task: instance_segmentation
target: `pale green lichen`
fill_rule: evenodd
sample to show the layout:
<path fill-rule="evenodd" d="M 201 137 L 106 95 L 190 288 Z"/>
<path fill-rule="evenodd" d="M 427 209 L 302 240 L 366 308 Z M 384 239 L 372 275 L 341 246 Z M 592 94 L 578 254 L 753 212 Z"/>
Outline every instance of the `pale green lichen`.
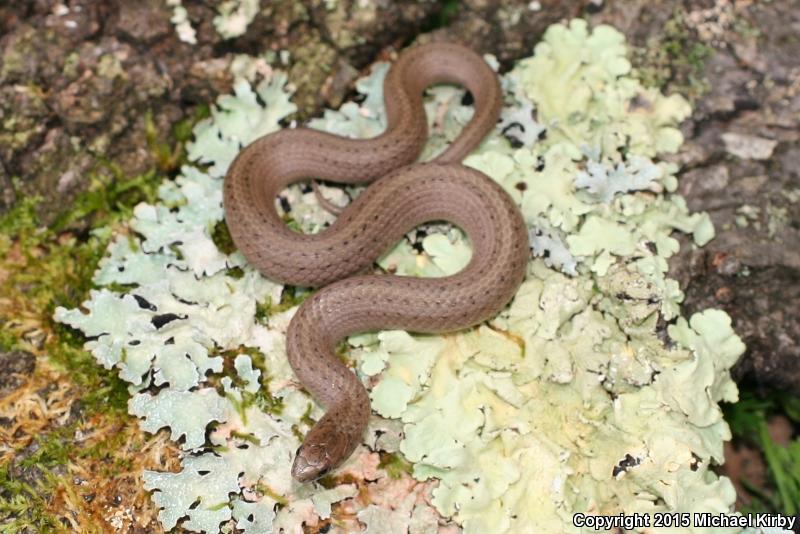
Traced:
<path fill-rule="evenodd" d="M 767 229 L 768 237 L 772 239 L 785 227 L 789 220 L 788 209 L 784 207 L 775 206 L 769 203 L 766 208 L 766 214 L 768 218 Z"/>
<path fill-rule="evenodd" d="M 227 420 L 225 399 L 221 397 L 212 388 L 204 388 L 193 392 L 166 390 L 154 396 L 147 394 L 136 394 L 129 403 L 129 412 L 143 419 L 141 426 L 144 430 L 153 433 L 164 427 L 171 428 L 171 438 L 175 441 L 185 436 L 183 448 L 187 450 L 197 449 L 205 445 L 205 429 L 211 421 L 223 422 Z"/>
<path fill-rule="evenodd" d="M 225 39 L 229 39 L 241 36 L 246 32 L 248 26 L 260 11 L 260 0 L 224 0 L 215 2 L 218 15 L 213 18 L 213 24 L 218 33 Z M 197 44 L 197 34 L 188 16 L 188 12 L 182 4 L 182 0 L 166 0 L 167 5 L 172 8 L 171 22 L 175 25 L 175 29 L 181 41 L 191 44 Z"/>
<path fill-rule="evenodd" d="M 212 110 L 212 116 L 198 124 L 194 130 L 195 140 L 188 145 L 188 156 L 190 160 L 204 164 L 211 164 L 207 174 L 214 178 L 223 177 L 226 169 L 241 148 L 258 138 L 278 128 L 277 122 L 297 110 L 296 106 L 289 101 L 290 95 L 284 89 L 286 82 L 286 75 L 277 71 L 274 75 L 261 81 L 255 88 L 245 79 L 239 79 L 234 86 L 234 94 L 221 96 Z M 259 99 L 263 102 L 268 102 L 269 106 L 261 106 Z"/>
<path fill-rule="evenodd" d="M 540 122 L 548 127 L 548 139 L 552 142 L 567 140 L 579 146 L 600 147 L 602 155 L 618 160 L 621 156 L 620 148 L 625 147 L 632 153 L 647 157 L 653 157 L 660 153 L 676 151 L 682 142 L 682 136 L 675 126 L 677 122 L 687 117 L 690 112 L 689 104 L 679 96 L 663 97 L 657 90 L 646 88 L 630 76 L 631 66 L 628 60 L 624 36 L 610 26 L 600 26 L 590 33 L 586 21 L 574 20 L 568 26 L 558 25 L 551 27 L 537 46 L 533 57 L 520 62 L 518 68 L 520 82 L 527 96 L 536 102 Z"/>
<path fill-rule="evenodd" d="M 361 480 L 363 495 L 356 500 L 351 477 L 338 486 L 298 485 L 288 474 L 299 436 L 322 412 L 297 385 L 285 356 L 284 333 L 295 308 L 272 311 L 284 288 L 260 277 L 239 254 L 219 251 L 211 236 L 221 219 L 221 178 L 242 145 L 279 128 L 278 121 L 294 111 L 281 73 L 272 73 L 254 89 L 249 76 L 239 76 L 233 94 L 219 98 L 210 119 L 198 125 L 188 156 L 207 170 L 185 167 L 180 178 L 161 187 L 159 204 L 138 206 L 130 225 L 136 236 L 117 238 L 95 276 L 96 284 L 115 287 L 94 292 L 82 311 L 58 309 L 55 317 L 94 337 L 86 344 L 101 364 L 116 367 L 136 392 L 129 406 L 149 432 L 166 426 L 187 452 L 180 473 L 145 473 L 145 481 L 161 511 L 162 526 L 210 532 L 238 527 L 246 532 L 299 531 L 336 518 L 336 506 L 343 506 L 371 532 L 435 532 L 444 517 L 453 518 L 465 532 L 574 532 L 572 513 L 731 512 L 735 498 L 732 484 L 709 469 L 722 461 L 722 443 L 731 436 L 717 404 L 738 398 L 728 371 L 744 349 L 723 312 L 710 310 L 685 319 L 679 316 L 682 292 L 667 275 L 667 259 L 679 250 L 672 231 L 691 233 L 699 246 L 714 237 L 706 214 L 691 214 L 676 191 L 675 166 L 657 160 L 659 154 L 676 151 L 682 140 L 676 124 L 690 113 L 686 101 L 642 86 L 631 74 L 623 36 L 608 26 L 590 29 L 580 20 L 549 28 L 533 57 L 522 61 L 502 80 L 509 100 L 500 125 L 465 162 L 497 180 L 522 208 L 535 256 L 512 304 L 492 321 L 471 330 L 440 336 L 391 331 L 351 336 L 348 349 L 361 379 L 370 384 L 373 409 L 384 418 L 371 421 L 364 443 L 376 450 L 403 454 L 420 486 L 401 476 L 396 483 L 363 445 L 338 472 Z M 442 276 L 460 270 L 472 252 L 461 231 L 431 223 L 410 234 L 377 262 L 385 271 L 406 275 Z M 314 127 L 353 137 L 373 137 L 385 127 L 381 88 L 387 65 L 378 65 L 357 87 L 367 98 L 359 105 L 350 103 L 312 122 Z M 425 102 L 432 134 L 423 159 L 440 152 L 470 118 L 473 109 L 461 104 L 462 90 L 446 87 L 432 90 Z M 293 224 L 306 231 L 320 231 L 332 220 L 307 189 L 295 185 L 283 192 Z M 212 374 L 222 372 L 222 353 L 243 346 L 258 349 L 255 359 L 240 353 L 233 359 L 234 374 L 211 384 Z M 266 386 L 281 409 L 261 410 L 253 400 Z M 336 203 L 358 193 L 357 188 L 324 188 Z M 676 321 L 666 332 L 676 346 L 664 346 L 658 318 Z"/>
<path fill-rule="evenodd" d="M 243 35 L 246 31 L 248 26 L 253 20 L 258 13 L 260 8 L 260 0 L 225 0 L 217 6 L 218 15 L 214 18 L 213 23 L 219 34 L 224 38 L 229 39 Z"/>
<path fill-rule="evenodd" d="M 174 25 L 179 39 L 184 42 L 191 44 L 197 44 L 196 31 L 191 24 L 191 22 L 188 17 L 188 12 L 182 4 L 182 0 L 166 0 L 167 5 L 171 7 L 173 11 L 173 14 L 170 20 Z"/>

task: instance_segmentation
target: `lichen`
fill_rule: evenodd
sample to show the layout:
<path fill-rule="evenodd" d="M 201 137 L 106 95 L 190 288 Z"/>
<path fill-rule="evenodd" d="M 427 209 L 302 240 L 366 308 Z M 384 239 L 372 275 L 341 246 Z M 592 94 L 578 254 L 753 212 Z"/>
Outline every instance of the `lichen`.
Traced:
<path fill-rule="evenodd" d="M 173 14 L 170 20 L 174 25 L 179 39 L 184 42 L 191 44 L 197 44 L 196 31 L 191 24 L 191 22 L 188 17 L 188 12 L 182 4 L 181 0 L 167 0 L 167 5 L 173 8 Z"/>
<path fill-rule="evenodd" d="M 246 31 L 248 26 L 253 20 L 258 13 L 260 8 L 260 0 L 225 0 L 218 5 L 217 9 L 219 14 L 214 19 L 213 23 L 219 34 L 224 38 L 229 39 L 243 35 Z"/>
<path fill-rule="evenodd" d="M 449 517 L 466 532 L 573 532 L 571 513 L 731 512 L 736 498 L 731 483 L 710 469 L 722 461 L 722 442 L 731 437 L 718 405 L 738 398 L 728 371 L 744 349 L 724 312 L 710 310 L 682 319 L 678 284 L 667 277 L 667 259 L 678 251 L 674 230 L 692 234 L 698 246 L 714 237 L 707 214 L 691 214 L 676 191 L 675 166 L 659 161 L 660 155 L 677 151 L 683 139 L 676 125 L 691 111 L 685 100 L 643 86 L 631 71 L 624 36 L 606 25 L 590 30 L 582 20 L 551 27 L 534 53 L 503 78 L 509 99 L 503 122 L 464 163 L 486 172 L 513 196 L 530 228 L 533 260 L 511 306 L 480 327 L 440 337 L 389 331 L 352 336 L 345 347 L 360 377 L 370 385 L 373 410 L 383 417 L 372 421 L 363 444 L 345 465 L 318 484 L 300 486 L 290 478 L 289 467 L 304 432 L 323 412 L 295 381 L 285 356 L 284 333 L 298 302 L 294 290 L 261 278 L 237 251 L 220 249 L 221 180 L 240 147 L 280 127 L 278 122 L 294 111 L 282 74 L 276 71 L 255 86 L 243 76 L 232 94 L 220 97 L 207 120 L 196 126 L 188 157 L 198 166 L 184 166 L 181 177 L 160 187 L 158 201 L 138 205 L 128 226 L 137 233 L 115 239 L 94 278 L 99 288 L 80 310 L 56 309 L 55 317 L 92 337 L 86 346 L 104 366 L 116 368 L 134 392 L 128 408 L 149 432 L 166 426 L 187 453 L 178 473 L 147 472 L 144 476 L 167 529 L 179 525 L 195 532 L 237 527 L 251 533 L 361 523 L 370 531 L 430 532 Z M 441 276 L 460 270 L 472 251 L 462 232 L 439 223 L 416 229 L 378 261 L 380 267 L 395 274 Z M 381 92 L 385 64 L 357 85 L 366 99 L 326 113 L 312 125 L 344 136 L 372 136 L 385 128 Z M 433 89 L 425 102 L 432 134 L 422 158 L 431 158 L 455 137 L 472 115 L 458 88 Z M 293 185 L 283 194 L 290 224 L 307 232 L 323 230 L 331 220 L 307 189 Z M 280 402 L 281 410 L 262 410 L 254 395 L 261 390 Z M 341 200 L 358 193 L 356 188 L 328 188 Z M 658 319 L 675 320 L 665 333 Z M 385 460 L 389 452 L 411 465 Z"/>
<path fill-rule="evenodd" d="M 260 10 L 260 0 L 223 0 L 215 2 L 217 13 L 213 20 L 213 24 L 219 35 L 226 39 L 231 39 L 245 34 L 248 27 Z M 191 44 L 197 44 L 197 33 L 181 0 L 166 0 L 166 4 L 172 8 L 172 16 L 170 20 L 174 25 L 179 39 L 184 42 Z"/>

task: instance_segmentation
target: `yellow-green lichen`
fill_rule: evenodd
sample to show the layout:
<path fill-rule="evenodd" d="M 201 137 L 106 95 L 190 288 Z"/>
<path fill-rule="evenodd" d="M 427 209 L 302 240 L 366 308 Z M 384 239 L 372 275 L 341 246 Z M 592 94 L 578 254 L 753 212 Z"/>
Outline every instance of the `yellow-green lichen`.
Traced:
<path fill-rule="evenodd" d="M 728 371 L 743 349 L 724 312 L 709 311 L 680 319 L 678 283 L 667 278 L 667 259 L 678 250 L 672 231 L 690 232 L 699 246 L 714 236 L 707 214 L 690 214 L 676 190 L 675 166 L 657 161 L 661 154 L 675 152 L 683 141 L 676 125 L 691 111 L 682 97 L 665 97 L 632 75 L 624 37 L 607 25 L 590 30 L 584 20 L 550 27 L 532 58 L 521 61 L 503 82 L 510 100 L 503 124 L 465 161 L 499 182 L 519 204 L 531 232 L 531 246 L 536 255 L 512 304 L 495 319 L 474 329 L 443 336 L 423 336 L 394 331 L 353 336 L 350 351 L 360 377 L 370 385 L 374 411 L 390 421 L 372 423 L 364 443 L 404 457 L 410 466 L 385 461 L 362 446 L 325 486 L 298 486 L 289 476 L 289 465 L 303 433 L 322 412 L 296 384 L 285 356 L 284 334 L 300 294 L 261 278 L 235 250 L 221 250 L 221 178 L 243 143 L 279 128 L 278 121 L 295 111 L 279 72 L 253 87 L 244 77 L 195 130 L 188 156 L 208 169 L 184 166 L 181 177 L 159 189 L 159 201 L 136 206 L 130 225 L 139 236 L 115 240 L 94 278 L 101 288 L 82 310 L 59 308 L 55 316 L 94 337 L 87 345 L 102 364 L 116 368 L 137 392 L 129 405 L 150 432 L 167 425 L 189 452 L 179 473 L 145 473 L 165 526 L 215 532 L 224 523 L 252 532 L 346 520 L 334 510 L 337 500 L 370 531 L 384 532 L 416 525 L 432 528 L 444 517 L 456 520 L 466 532 L 575 532 L 571 513 L 729 512 L 735 499 L 731 483 L 709 469 L 722 460 L 722 442 L 731 437 L 717 403 L 737 399 Z M 432 223 L 410 234 L 378 262 L 381 268 L 397 274 L 439 276 L 458 271 L 472 252 L 462 232 Z M 341 134 L 370 137 L 386 126 L 379 92 L 386 67 L 380 66 L 358 86 L 367 99 L 327 113 L 312 125 Z M 438 118 L 422 158 L 431 157 L 455 137 L 473 113 L 456 88 L 437 88 L 425 100 L 429 118 Z M 294 185 L 282 197 L 295 226 L 310 232 L 322 230 L 331 218 L 317 209 L 315 196 Z M 265 379 L 281 410 L 263 410 L 252 400 L 256 383 Z M 219 351 L 238 351 L 241 345 L 258 349 L 258 358 L 241 355 L 226 367 Z M 662 341 L 658 318 L 677 319 L 667 333 L 677 345 L 668 349 Z M 374 493 L 404 483 L 406 492 L 389 504 Z M 358 479 L 367 498 L 353 500 L 348 485 Z M 191 399 L 203 400 L 203 413 L 190 411 Z M 340 200 L 358 190 L 339 189 Z"/>

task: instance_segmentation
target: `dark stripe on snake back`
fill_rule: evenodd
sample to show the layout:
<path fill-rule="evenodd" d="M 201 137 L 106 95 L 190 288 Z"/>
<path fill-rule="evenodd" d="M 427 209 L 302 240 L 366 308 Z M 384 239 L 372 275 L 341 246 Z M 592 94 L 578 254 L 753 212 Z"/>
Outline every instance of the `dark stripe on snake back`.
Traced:
<path fill-rule="evenodd" d="M 224 204 L 227 223 L 235 243 L 250 263 L 269 278 L 293 285 L 323 287 L 303 302 L 293 318 L 287 333 L 287 355 L 298 380 L 327 410 L 321 420 L 310 430 L 296 456 L 291 473 L 300 481 L 312 480 L 344 461 L 361 441 L 370 412 L 369 396 L 357 377 L 333 352 L 337 343 L 350 334 L 383 329 L 436 333 L 464 329 L 492 317 L 507 304 L 523 279 L 528 257 L 527 231 L 517 207 L 501 187 L 485 175 L 458 163 L 495 126 L 503 100 L 497 76 L 478 54 L 455 44 L 435 43 L 406 50 L 389 71 L 383 85 L 388 127 L 380 137 L 356 141 L 308 129 L 283 130 L 260 138 L 244 149 L 231 165 L 224 182 Z M 359 275 L 414 226 L 439 219 L 453 223 L 466 233 L 474 249 L 469 264 L 456 275 L 438 278 L 420 278 L 386 275 Z M 331 226 L 318 234 L 306 235 L 290 230 L 275 210 L 275 198 L 288 184 L 314 177 L 341 183 L 373 183 L 348 206 Z M 427 125 L 422 99 L 424 88 L 439 83 L 453 83 L 465 86 L 474 96 L 475 114 L 456 140 L 434 162 L 413 164 L 427 140 Z"/>

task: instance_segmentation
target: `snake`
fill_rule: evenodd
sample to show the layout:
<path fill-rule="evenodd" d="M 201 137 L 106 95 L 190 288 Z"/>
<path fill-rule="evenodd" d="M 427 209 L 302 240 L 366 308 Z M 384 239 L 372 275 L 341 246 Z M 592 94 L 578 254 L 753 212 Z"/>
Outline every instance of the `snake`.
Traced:
<path fill-rule="evenodd" d="M 344 462 L 361 442 L 371 413 L 369 393 L 358 377 L 336 353 L 337 346 L 349 335 L 378 330 L 404 330 L 417 333 L 443 334 L 473 327 L 499 313 L 511 300 L 525 275 L 529 253 L 527 227 L 515 202 L 499 184 L 481 172 L 460 163 L 497 124 L 503 101 L 498 76 L 481 56 L 465 46 L 443 41 L 406 48 L 391 66 L 384 79 L 383 92 L 387 128 L 378 136 L 364 139 L 348 138 L 304 127 L 286 128 L 260 137 L 240 151 L 225 174 L 223 189 L 224 214 L 231 237 L 247 261 L 267 278 L 286 284 L 314 289 L 293 314 L 286 333 L 286 355 L 297 380 L 325 409 L 295 453 L 290 474 L 300 483 L 316 480 Z M 438 277 L 402 276 L 376 270 L 375 261 L 421 223 L 447 221 L 464 231 L 473 251 L 466 266 L 455 274 Z M 369 185 L 339 213 L 335 221 L 318 233 L 308 234 L 289 228 L 275 205 L 280 193 L 290 184 L 317 179 L 335 183 Z M 474 113 L 462 130 L 440 155 L 426 162 L 417 162 L 429 134 L 423 101 L 426 88 L 441 83 L 463 86 L 473 97 Z"/>

